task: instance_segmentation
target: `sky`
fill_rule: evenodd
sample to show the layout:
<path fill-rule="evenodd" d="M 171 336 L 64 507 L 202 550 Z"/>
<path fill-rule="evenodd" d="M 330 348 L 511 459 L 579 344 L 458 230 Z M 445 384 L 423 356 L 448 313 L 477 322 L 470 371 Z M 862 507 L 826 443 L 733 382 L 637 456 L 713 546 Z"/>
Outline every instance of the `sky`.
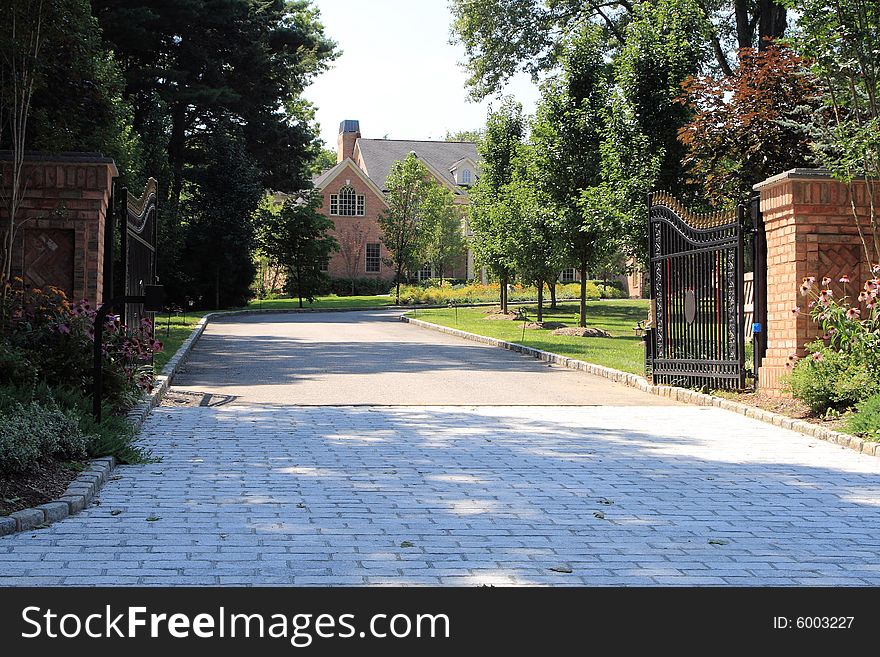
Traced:
<path fill-rule="evenodd" d="M 464 47 L 448 43 L 452 19 L 446 0 L 311 0 L 320 11 L 325 32 L 343 52 L 328 71 L 318 76 L 305 92 L 306 98 L 314 104 L 322 138 L 328 148 L 335 150 L 339 124 L 344 119 L 359 120 L 362 137 L 419 140 L 442 139 L 448 131 L 471 130 L 483 127 L 491 99 L 476 104 L 468 99 L 465 83 L 468 76 L 460 64 L 465 58 Z M 503 92 L 514 96 L 523 104 L 525 113 L 533 113 L 539 92 L 527 75 L 517 75 Z"/>

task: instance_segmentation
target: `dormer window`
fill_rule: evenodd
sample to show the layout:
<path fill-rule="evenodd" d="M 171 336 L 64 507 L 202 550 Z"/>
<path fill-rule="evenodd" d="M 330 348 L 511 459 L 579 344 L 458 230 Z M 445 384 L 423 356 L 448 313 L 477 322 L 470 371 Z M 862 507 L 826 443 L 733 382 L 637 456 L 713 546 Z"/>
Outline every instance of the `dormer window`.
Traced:
<path fill-rule="evenodd" d="M 330 199 L 330 214 L 333 216 L 365 216 L 365 196 L 357 194 L 353 186 L 347 184 L 340 189 L 339 194 L 331 194 Z"/>
<path fill-rule="evenodd" d="M 461 180 L 462 184 L 467 185 L 472 185 L 472 173 L 470 169 L 463 169 L 461 176 Z"/>

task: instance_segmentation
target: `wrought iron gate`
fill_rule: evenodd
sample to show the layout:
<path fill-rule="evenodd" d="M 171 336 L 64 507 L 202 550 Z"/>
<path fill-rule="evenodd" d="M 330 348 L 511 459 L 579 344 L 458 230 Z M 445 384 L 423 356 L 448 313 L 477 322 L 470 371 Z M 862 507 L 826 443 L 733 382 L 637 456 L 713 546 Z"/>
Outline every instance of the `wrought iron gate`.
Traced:
<path fill-rule="evenodd" d="M 150 178 L 139 198 L 130 194 L 126 188 L 122 188 L 119 198 L 121 224 L 121 255 L 122 277 L 124 284 L 123 294 L 127 296 L 136 295 L 143 295 L 145 286 L 155 284 L 156 280 L 157 185 L 157 180 Z M 122 315 L 123 322 L 131 328 L 137 327 L 145 316 L 152 318 L 153 313 L 146 313 L 142 304 L 125 304 Z"/>
<path fill-rule="evenodd" d="M 651 295 L 653 302 L 653 322 L 647 343 L 649 364 L 654 383 L 690 387 L 739 389 L 745 386 L 745 354 L 743 298 L 743 257 L 744 209 L 741 205 L 734 211 L 697 214 L 689 212 L 670 194 L 658 192 L 649 196 L 649 230 Z"/>

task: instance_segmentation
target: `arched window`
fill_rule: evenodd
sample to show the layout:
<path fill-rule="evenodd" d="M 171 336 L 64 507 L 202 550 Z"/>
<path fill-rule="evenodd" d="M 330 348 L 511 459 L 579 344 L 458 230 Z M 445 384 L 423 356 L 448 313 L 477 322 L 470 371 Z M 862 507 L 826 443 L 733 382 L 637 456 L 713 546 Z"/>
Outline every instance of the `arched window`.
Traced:
<path fill-rule="evenodd" d="M 364 216 L 365 212 L 365 199 L 364 195 L 358 195 L 353 186 L 347 184 L 340 189 L 339 194 L 331 194 L 330 205 L 330 214 L 338 216 Z"/>
<path fill-rule="evenodd" d="M 462 184 L 470 185 L 472 182 L 472 174 L 470 169 L 464 169 L 462 173 Z"/>

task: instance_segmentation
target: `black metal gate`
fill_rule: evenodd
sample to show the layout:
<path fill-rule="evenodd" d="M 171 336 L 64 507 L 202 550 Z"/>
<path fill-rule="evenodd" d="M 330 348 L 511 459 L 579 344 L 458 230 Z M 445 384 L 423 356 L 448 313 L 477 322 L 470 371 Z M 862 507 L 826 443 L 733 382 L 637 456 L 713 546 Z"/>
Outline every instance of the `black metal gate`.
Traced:
<path fill-rule="evenodd" d="M 658 192 L 649 196 L 649 226 L 650 270 L 653 322 L 648 339 L 648 360 L 654 383 L 690 387 L 741 389 L 745 384 L 745 356 L 743 286 L 743 259 L 744 209 L 741 205 L 734 211 L 696 214 L 690 212 L 668 193 Z"/>
<path fill-rule="evenodd" d="M 119 206 L 121 247 L 121 257 L 122 279 L 124 286 L 123 294 L 127 296 L 140 296 L 144 294 L 146 285 L 156 284 L 157 187 L 157 181 L 150 177 L 140 197 L 135 197 L 125 188 L 121 189 L 116 202 Z M 125 304 L 122 311 L 122 320 L 131 330 L 139 326 L 143 318 L 148 317 L 152 319 L 153 313 L 146 312 L 142 304 Z"/>

